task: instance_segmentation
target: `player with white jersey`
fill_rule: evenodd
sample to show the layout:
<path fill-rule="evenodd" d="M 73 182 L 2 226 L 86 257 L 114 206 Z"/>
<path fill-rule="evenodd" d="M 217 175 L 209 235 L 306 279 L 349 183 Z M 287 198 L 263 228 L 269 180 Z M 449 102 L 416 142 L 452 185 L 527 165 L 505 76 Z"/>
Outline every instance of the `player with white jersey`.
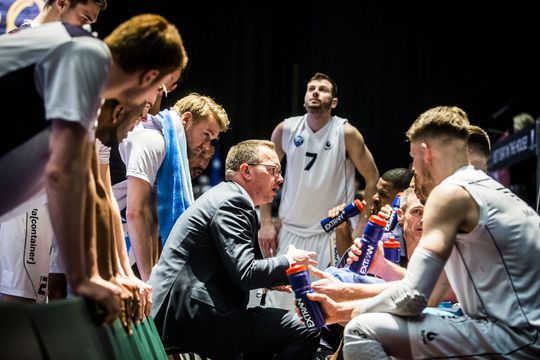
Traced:
<path fill-rule="evenodd" d="M 157 263 L 161 247 L 177 219 L 194 200 L 187 154 L 208 151 L 212 140 L 216 139 L 219 133 L 227 130 L 229 121 L 225 110 L 210 97 L 195 93 L 191 93 L 177 101 L 171 109 L 164 110 L 155 115 L 148 115 L 146 123 L 140 124 L 141 128 L 132 132 L 124 142 L 111 152 L 111 174 L 114 195 L 121 210 L 125 210 L 125 229 L 129 237 L 130 258 L 136 265 L 142 280 L 147 281 L 153 266 Z M 161 237 L 161 245 L 157 237 Z"/>
<path fill-rule="evenodd" d="M 5 223 L 0 225 L 0 270 L 2 278 L 0 282 L 0 290 L 3 300 L 18 300 L 12 296 L 32 299 L 41 302 L 45 301 L 47 290 L 47 283 L 49 268 L 49 257 L 53 233 L 46 206 L 42 206 L 32 209 Z M 58 0 L 47 0 L 37 17 L 32 20 L 25 20 L 22 26 L 12 32 L 17 32 L 24 29 L 55 21 L 61 21 L 75 26 L 89 25 L 95 22 L 101 10 L 107 7 L 107 0 L 94 0 L 90 1 L 74 0 L 66 3 Z M 30 201 L 37 205 L 45 203 L 47 197 L 44 192 Z M 33 260 L 28 261 L 27 256 L 35 251 Z M 29 243 L 28 238 L 36 240 L 36 244 Z M 18 209 L 13 213 L 19 213 Z"/>
<path fill-rule="evenodd" d="M 334 232 L 326 233 L 320 225 L 320 221 L 327 216 L 327 210 L 337 205 L 354 200 L 354 185 L 355 167 L 364 178 L 366 183 L 366 198 L 370 200 L 375 191 L 375 186 L 378 179 L 377 168 L 360 132 L 345 119 L 331 114 L 337 105 L 337 84 L 328 76 L 318 72 L 308 82 L 304 100 L 304 106 L 307 112 L 304 116 L 292 117 L 278 124 L 271 136 L 281 160 L 285 155 L 287 164 L 279 214 L 283 226 L 279 233 L 272 222 L 269 205 L 261 206 L 261 227 L 259 239 L 263 253 L 268 256 L 285 254 L 290 245 L 317 252 L 317 261 L 322 268 L 333 264 L 337 259 Z M 267 294 L 267 306 L 290 309 L 294 306 L 292 294 L 274 291 Z M 366 222 L 362 221 L 360 226 Z"/>
<path fill-rule="evenodd" d="M 0 224 L 0 293 L 3 300 L 14 297 L 27 299 L 42 303 L 46 301 L 47 293 L 47 284 L 49 269 L 49 256 L 51 249 L 52 229 L 46 207 L 40 207 L 27 212 L 24 216 L 20 216 Z"/>
<path fill-rule="evenodd" d="M 281 145 L 287 159 L 287 169 L 278 216 L 283 220 L 279 238 L 280 250 L 287 249 L 290 243 L 299 248 L 307 248 L 318 253 L 317 260 L 321 266 L 332 264 L 338 259 L 335 249 L 335 232 L 325 233 L 320 224 L 320 220 L 326 217 L 327 211 L 325 205 L 338 204 L 350 201 L 354 198 L 354 165 L 347 155 L 344 138 L 344 128 L 348 120 L 333 116 L 323 128 L 315 132 L 310 128 L 305 115 L 286 119 L 284 122 Z"/>
<path fill-rule="evenodd" d="M 164 78 L 170 73 L 185 66 L 187 59 L 181 38 L 176 28 L 162 17 L 145 13 L 125 21 L 109 34 L 103 42 L 93 38 L 81 28 L 59 22 L 55 22 L 0 37 L 1 56 L 0 67 L 0 89 L 5 117 L 11 119 L 2 132 L 0 144 L 0 222 L 7 221 L 25 211 L 43 204 L 28 204 L 42 189 L 46 190 L 51 222 L 58 242 L 71 286 L 75 294 L 85 296 L 96 301 L 105 309 L 105 321 L 112 321 L 120 309 L 120 288 L 97 277 L 94 268 L 88 265 L 86 256 L 93 244 L 83 241 L 85 221 L 83 210 L 87 186 L 88 162 L 96 125 L 97 113 L 103 98 L 114 98 L 126 105 L 137 106 L 154 101 Z M 19 95 L 24 88 L 24 96 Z M 152 58 L 144 57 L 150 53 Z"/>

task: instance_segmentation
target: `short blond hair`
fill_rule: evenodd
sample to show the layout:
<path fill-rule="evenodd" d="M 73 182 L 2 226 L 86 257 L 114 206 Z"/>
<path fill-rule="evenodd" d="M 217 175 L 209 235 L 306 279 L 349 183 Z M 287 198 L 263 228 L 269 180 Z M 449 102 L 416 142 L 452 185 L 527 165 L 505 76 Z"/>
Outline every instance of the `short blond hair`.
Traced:
<path fill-rule="evenodd" d="M 243 163 L 250 164 L 258 164 L 261 160 L 259 156 L 259 147 L 263 146 L 275 150 L 275 145 L 271 141 L 265 140 L 258 140 L 255 139 L 243 141 L 231 147 L 227 155 L 225 163 L 225 177 L 228 179 L 235 174 Z"/>
<path fill-rule="evenodd" d="M 460 139 L 467 141 L 469 137 L 469 129 L 470 125 L 467 114 L 461 108 L 454 106 L 439 106 L 428 110 L 420 115 L 411 126 L 406 133 L 407 139 L 412 140 L 428 137 L 443 137 L 447 136 Z"/>
<path fill-rule="evenodd" d="M 178 101 L 170 108 L 174 111 L 181 115 L 189 111 L 192 115 L 194 123 L 195 122 L 212 114 L 217 120 L 220 127 L 220 132 L 224 132 L 228 130 L 229 124 L 229 119 L 227 114 L 223 107 L 215 102 L 215 100 L 210 97 L 198 94 L 199 93 L 191 93 Z"/>

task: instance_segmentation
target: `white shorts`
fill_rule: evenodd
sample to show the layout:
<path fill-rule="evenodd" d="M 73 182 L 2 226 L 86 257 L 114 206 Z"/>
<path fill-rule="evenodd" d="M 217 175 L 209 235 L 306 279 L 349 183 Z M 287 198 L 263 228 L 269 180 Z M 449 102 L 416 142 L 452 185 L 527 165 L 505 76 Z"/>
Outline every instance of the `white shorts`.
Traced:
<path fill-rule="evenodd" d="M 53 234 L 47 208 L 44 206 L 27 212 L 27 213 L 0 224 L 0 293 L 32 299 L 38 302 L 45 302 L 47 295 L 47 283 L 48 279 L 51 244 Z"/>
<path fill-rule="evenodd" d="M 339 260 L 336 247 L 335 238 L 335 231 L 328 233 L 323 233 L 309 237 L 305 237 L 297 235 L 289 231 L 282 227 L 279 234 L 279 243 L 277 255 L 282 255 L 286 254 L 290 243 L 299 249 L 317 252 L 316 260 L 318 263 L 317 267 L 323 270 L 332 265 L 332 266 Z M 268 291 L 266 298 L 266 307 L 270 307 L 291 310 L 295 310 L 294 299 L 294 294 L 290 294 L 285 292 L 273 291 Z M 317 278 L 312 276 L 311 281 L 317 280 Z"/>
<path fill-rule="evenodd" d="M 345 330 L 344 337 L 346 347 L 348 339 L 352 340 L 356 337 L 371 339 L 381 343 L 386 353 L 391 356 L 399 357 L 408 356 L 405 348 L 409 343 L 411 359 L 448 358 L 471 358 L 475 357 L 490 358 L 505 357 L 515 359 L 538 359 L 540 352 L 540 340 L 537 336 L 537 330 L 531 327 L 529 330 L 511 329 L 500 321 L 495 321 L 488 319 L 474 319 L 464 316 L 423 314 L 417 317 L 406 318 L 388 314 L 374 313 L 360 314 L 350 321 Z"/>

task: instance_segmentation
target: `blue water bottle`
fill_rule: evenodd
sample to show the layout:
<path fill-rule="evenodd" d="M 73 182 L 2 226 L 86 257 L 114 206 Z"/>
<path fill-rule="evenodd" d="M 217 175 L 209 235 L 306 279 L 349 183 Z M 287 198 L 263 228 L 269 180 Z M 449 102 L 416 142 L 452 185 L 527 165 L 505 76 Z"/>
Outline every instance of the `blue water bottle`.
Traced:
<path fill-rule="evenodd" d="M 394 230 L 398 223 L 398 214 L 397 214 L 400 207 L 400 203 L 401 193 L 400 191 L 395 197 L 392 203 L 391 208 L 392 206 L 392 211 L 388 220 L 387 224 L 385 228 L 385 232 L 390 232 Z"/>
<path fill-rule="evenodd" d="M 387 223 L 384 219 L 376 215 L 371 215 L 361 238 L 362 247 L 361 248 L 361 254 L 358 261 L 353 262 L 350 266 L 350 270 L 361 275 L 367 275 L 370 266 L 378 247 L 378 243 L 382 236 Z"/>
<path fill-rule="evenodd" d="M 388 240 L 383 243 L 384 251 L 384 257 L 388 260 L 394 263 L 399 265 L 400 261 L 400 242 L 396 241 L 394 236 L 390 236 Z"/>
<path fill-rule="evenodd" d="M 331 231 L 346 220 L 351 217 L 356 215 L 360 213 L 364 210 L 364 206 L 361 200 L 356 199 L 350 203 L 342 210 L 338 216 L 334 217 L 329 217 L 325 218 L 320 222 L 322 227 L 327 233 Z"/>
<path fill-rule="evenodd" d="M 304 265 L 293 263 L 286 271 L 290 284 L 295 294 L 295 302 L 301 314 L 305 324 L 308 329 L 314 329 L 319 328 L 325 325 L 325 321 L 319 303 L 311 300 L 307 298 L 307 294 L 313 292 L 311 286 L 310 277 Z"/>

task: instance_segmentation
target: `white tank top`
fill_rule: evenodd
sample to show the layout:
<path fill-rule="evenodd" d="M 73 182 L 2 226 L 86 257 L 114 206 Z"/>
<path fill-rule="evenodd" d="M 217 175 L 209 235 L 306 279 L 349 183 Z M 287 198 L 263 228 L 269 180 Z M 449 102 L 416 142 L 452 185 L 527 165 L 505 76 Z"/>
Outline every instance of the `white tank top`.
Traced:
<path fill-rule="evenodd" d="M 475 170 L 471 165 L 461 169 L 443 181 L 442 184 L 454 184 L 463 187 L 479 205 L 480 217 L 478 226 L 468 234 L 459 234 L 445 268 L 449 281 L 456 294 L 465 314 L 474 317 L 488 317 L 499 320 L 513 327 L 540 327 L 540 218 L 533 209 L 509 190 L 481 171 Z"/>
<path fill-rule="evenodd" d="M 320 130 L 313 132 L 309 126 L 305 115 L 285 119 L 282 137 L 282 148 L 286 155 L 286 169 L 279 213 L 283 221 L 283 225 L 287 230 L 300 236 L 311 236 L 325 232 L 320 225 L 321 220 L 326 217 L 329 209 L 344 202 L 352 201 L 354 196 L 354 165 L 346 155 L 346 148 L 344 138 L 344 127 L 348 120 L 335 116 Z"/>

